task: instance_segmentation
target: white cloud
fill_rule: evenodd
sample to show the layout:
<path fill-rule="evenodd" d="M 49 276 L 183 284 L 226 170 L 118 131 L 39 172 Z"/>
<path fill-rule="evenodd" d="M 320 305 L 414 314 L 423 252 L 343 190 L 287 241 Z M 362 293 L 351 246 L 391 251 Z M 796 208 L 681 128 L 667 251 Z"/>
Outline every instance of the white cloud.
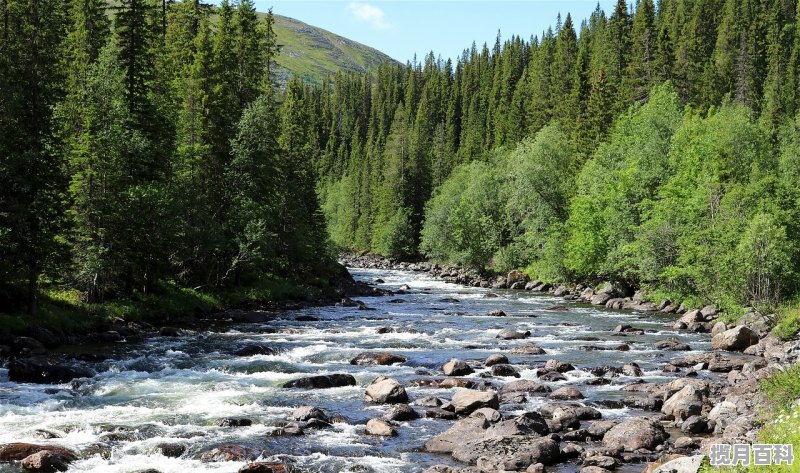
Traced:
<path fill-rule="evenodd" d="M 378 30 L 384 30 L 389 29 L 391 25 L 387 22 L 385 13 L 382 9 L 367 3 L 357 2 L 353 1 L 348 4 L 348 8 L 358 21 L 369 23 L 374 28 Z"/>

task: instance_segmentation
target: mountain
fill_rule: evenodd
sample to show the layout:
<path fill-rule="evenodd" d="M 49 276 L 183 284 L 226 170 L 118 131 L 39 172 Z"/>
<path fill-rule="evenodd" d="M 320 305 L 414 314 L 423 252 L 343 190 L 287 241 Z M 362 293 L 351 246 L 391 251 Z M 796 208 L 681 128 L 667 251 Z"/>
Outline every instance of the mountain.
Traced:
<path fill-rule="evenodd" d="M 280 55 L 277 60 L 279 67 L 277 76 L 278 82 L 284 84 L 292 73 L 311 83 L 320 84 L 325 76 L 340 71 L 363 72 L 386 61 L 396 62 L 384 53 L 359 43 L 294 19 L 276 14 L 274 18 L 278 44 L 282 46 Z"/>

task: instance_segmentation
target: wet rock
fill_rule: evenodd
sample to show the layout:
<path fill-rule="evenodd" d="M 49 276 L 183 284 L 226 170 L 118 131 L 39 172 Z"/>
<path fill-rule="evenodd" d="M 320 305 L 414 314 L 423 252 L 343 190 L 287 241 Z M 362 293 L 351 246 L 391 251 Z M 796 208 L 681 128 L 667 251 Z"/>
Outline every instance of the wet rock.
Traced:
<path fill-rule="evenodd" d="M 323 375 L 300 378 L 283 384 L 282 388 L 309 389 L 324 389 L 337 387 L 354 386 L 356 385 L 356 380 L 352 375 L 346 374 L 331 374 L 329 375 Z"/>
<path fill-rule="evenodd" d="M 275 349 L 266 345 L 254 344 L 252 345 L 248 345 L 234 351 L 233 355 L 242 357 L 246 357 L 260 355 L 274 355 L 279 352 Z"/>
<path fill-rule="evenodd" d="M 464 376 L 473 373 L 474 371 L 471 367 L 461 360 L 453 358 L 449 361 L 443 365 L 443 371 L 446 376 Z"/>
<path fill-rule="evenodd" d="M 623 404 L 627 407 L 651 411 L 659 411 L 663 405 L 663 399 L 652 395 L 647 396 L 636 396 L 623 399 Z"/>
<path fill-rule="evenodd" d="M 566 376 L 556 371 L 548 371 L 537 377 L 541 380 L 551 382 L 563 381 L 567 380 Z"/>
<path fill-rule="evenodd" d="M 524 344 L 511 349 L 510 353 L 518 355 L 539 355 L 546 354 L 545 350 L 535 345 L 531 344 Z"/>
<path fill-rule="evenodd" d="M 500 390 L 500 394 L 504 396 L 514 393 L 547 393 L 551 392 L 551 388 L 546 385 L 530 380 L 520 380 L 516 381 L 512 381 L 503 385 Z"/>
<path fill-rule="evenodd" d="M 545 413 L 541 413 L 547 417 L 547 425 L 552 432 L 559 432 L 572 429 L 576 429 L 580 427 L 580 420 L 575 413 L 575 412 L 568 408 L 557 408 L 551 412 L 548 417 Z"/>
<path fill-rule="evenodd" d="M 684 313 L 680 318 L 675 324 L 675 328 L 680 328 L 678 327 L 681 323 L 685 327 L 697 322 L 703 322 L 705 319 L 700 310 L 692 310 Z"/>
<path fill-rule="evenodd" d="M 506 377 L 514 377 L 519 378 L 520 376 L 519 372 L 512 366 L 507 364 L 496 364 L 491 367 L 491 372 L 493 376 Z"/>
<path fill-rule="evenodd" d="M 597 294 L 591 297 L 590 302 L 593 305 L 605 305 L 611 298 L 612 300 L 612 295 L 607 293 L 600 293 L 602 294 Z"/>
<path fill-rule="evenodd" d="M 487 313 L 486 315 L 492 317 L 506 317 L 506 313 L 504 311 L 497 309 L 496 309 Z"/>
<path fill-rule="evenodd" d="M 244 427 L 252 425 L 252 420 L 247 418 L 230 417 L 220 420 L 217 425 L 220 427 Z"/>
<path fill-rule="evenodd" d="M 290 473 L 295 470 L 289 464 L 273 462 L 255 462 L 244 465 L 240 468 L 237 473 Z"/>
<path fill-rule="evenodd" d="M 437 407 L 432 407 L 430 408 L 426 408 L 424 417 L 429 418 L 435 418 L 449 420 L 454 420 L 459 417 L 451 410 L 447 410 Z"/>
<path fill-rule="evenodd" d="M 408 402 L 408 396 L 404 387 L 394 379 L 381 376 L 372 381 L 366 388 L 365 396 L 368 401 L 380 404 L 389 404 L 404 403 Z"/>
<path fill-rule="evenodd" d="M 681 425 L 681 432 L 696 434 L 700 433 L 704 433 L 708 431 L 708 419 L 699 415 L 692 415 L 683 421 Z"/>
<path fill-rule="evenodd" d="M 304 435 L 304 432 L 300 424 L 296 422 L 289 422 L 291 423 L 286 423 L 269 433 L 268 435 L 273 437 L 290 436 L 297 436 Z"/>
<path fill-rule="evenodd" d="M 92 369 L 64 365 L 52 364 L 49 360 L 27 359 L 15 359 L 10 362 L 8 374 L 10 380 L 16 382 L 47 384 L 58 384 L 65 383 L 77 378 L 91 378 L 96 374 Z"/>
<path fill-rule="evenodd" d="M 490 424 L 483 416 L 471 416 L 455 422 L 451 428 L 444 432 L 435 436 L 426 442 L 424 446 L 425 451 L 433 453 L 450 453 L 459 445 L 467 441 L 472 440 L 482 439 L 486 430 Z"/>
<path fill-rule="evenodd" d="M 639 417 L 635 417 L 626 420 L 610 429 L 603 437 L 603 445 L 610 448 L 621 449 L 628 452 L 632 452 L 641 449 L 647 449 L 651 450 L 664 443 L 670 437 L 661 424 L 650 419 Z"/>
<path fill-rule="evenodd" d="M 500 405 L 497 393 L 493 391 L 480 391 L 469 389 L 465 389 L 456 392 L 451 399 L 450 403 L 454 408 L 456 414 L 466 415 L 478 409 L 486 407 L 495 409 L 499 409 Z"/>
<path fill-rule="evenodd" d="M 383 352 L 364 352 L 359 354 L 354 358 L 349 361 L 351 365 L 367 366 L 372 365 L 392 365 L 398 363 L 403 363 L 407 361 L 405 357 L 399 355 Z"/>
<path fill-rule="evenodd" d="M 684 343 L 681 343 L 675 340 L 664 340 L 656 344 L 656 348 L 661 350 L 674 351 L 687 351 L 691 349 L 689 345 Z"/>
<path fill-rule="evenodd" d="M 73 452 L 65 448 L 51 445 L 41 445 L 25 443 L 9 443 L 0 445 L 0 462 L 9 462 L 20 461 L 27 457 L 43 451 L 47 451 L 54 455 L 59 457 L 68 462 L 73 461 L 77 459 L 77 455 Z"/>
<path fill-rule="evenodd" d="M 740 351 L 745 349 L 752 345 L 758 343 L 759 339 L 757 334 L 745 326 L 738 326 L 715 335 L 712 339 L 712 348 L 729 351 Z"/>
<path fill-rule="evenodd" d="M 251 462 L 260 456 L 262 452 L 245 446 L 232 444 L 221 445 L 204 452 L 200 456 L 201 462 L 224 462 L 228 461 Z"/>
<path fill-rule="evenodd" d="M 64 458 L 59 455 L 47 450 L 43 450 L 26 457 L 22 459 L 20 465 L 24 471 L 28 471 L 46 473 L 50 473 L 58 471 L 66 471 L 69 467 L 70 460 Z"/>
<path fill-rule="evenodd" d="M 554 305 L 556 306 L 552 306 L 544 308 L 543 310 L 552 311 L 558 311 L 563 312 L 568 310 L 567 307 L 560 305 Z"/>
<path fill-rule="evenodd" d="M 369 420 L 366 425 L 365 433 L 368 435 L 380 436 L 385 437 L 389 437 L 397 435 L 397 431 L 386 421 L 381 419 L 374 418 Z"/>
<path fill-rule="evenodd" d="M 484 470 L 495 471 L 522 470 L 535 463 L 551 464 L 557 461 L 560 451 L 557 442 L 549 437 L 527 436 L 513 437 L 495 437 L 462 443 L 455 448 L 452 453 L 453 458 L 459 461 L 475 465 Z"/>
<path fill-rule="evenodd" d="M 441 399 L 434 396 L 427 396 L 422 398 L 421 398 L 414 401 L 414 405 L 425 407 L 439 407 L 443 403 Z"/>
<path fill-rule="evenodd" d="M 289 417 L 292 420 L 304 422 L 314 419 L 323 421 L 324 422 L 330 423 L 329 419 L 322 409 L 316 407 L 310 406 L 302 406 L 295 409 Z"/>
<path fill-rule="evenodd" d="M 317 317 L 309 315 L 302 315 L 295 317 L 294 321 L 305 322 L 313 322 L 321 320 Z"/>
<path fill-rule="evenodd" d="M 396 404 L 391 406 L 384 416 L 385 419 L 392 421 L 406 421 L 415 419 L 419 418 L 419 414 L 411 407 L 407 404 Z"/>
<path fill-rule="evenodd" d="M 186 450 L 186 445 L 178 443 L 160 443 L 155 446 L 154 451 L 166 457 L 177 458 L 184 454 Z"/>
<path fill-rule="evenodd" d="M 178 337 L 183 336 L 186 332 L 180 328 L 174 327 L 165 326 L 160 328 L 158 332 L 160 336 L 169 337 Z"/>
<path fill-rule="evenodd" d="M 495 338 L 507 340 L 522 339 L 529 337 L 532 333 L 529 331 L 522 332 L 511 329 L 504 329 L 497 334 Z"/>
<path fill-rule="evenodd" d="M 410 291 L 411 289 L 411 288 L 408 284 L 404 284 L 399 287 L 400 292 L 401 291 Z"/>
<path fill-rule="evenodd" d="M 47 349 L 43 343 L 33 338 L 24 336 L 22 337 L 18 337 L 13 340 L 10 347 L 11 354 L 25 357 L 47 354 Z"/>
<path fill-rule="evenodd" d="M 544 370 L 547 371 L 556 371 L 562 373 L 575 370 L 574 366 L 568 363 L 555 360 L 549 360 L 545 363 Z"/>
<path fill-rule="evenodd" d="M 497 422 L 486 430 L 485 437 L 500 437 L 515 436 L 536 435 L 543 436 L 551 433 L 545 420 L 539 413 L 533 412 L 529 412 L 513 418 Z"/>
<path fill-rule="evenodd" d="M 484 362 L 484 366 L 489 367 L 499 364 L 508 364 L 509 362 L 508 358 L 504 355 L 500 354 L 491 354 Z"/>
<path fill-rule="evenodd" d="M 617 421 L 609 420 L 603 420 L 599 421 L 595 421 L 590 423 L 586 430 L 588 434 L 594 438 L 598 439 L 602 439 L 606 432 L 607 432 L 619 423 Z"/>
<path fill-rule="evenodd" d="M 501 421 L 503 418 L 502 414 L 498 410 L 491 408 L 480 408 L 471 413 L 470 417 L 482 416 L 483 417 L 492 424 L 494 424 Z"/>
<path fill-rule="evenodd" d="M 662 406 L 661 411 L 670 418 L 675 419 L 685 420 L 694 415 L 699 415 L 702 409 L 703 399 L 702 391 L 691 385 L 687 385 L 679 391 L 667 399 Z"/>
<path fill-rule="evenodd" d="M 587 467 L 580 468 L 579 473 L 611 473 L 611 471 L 600 467 L 594 466 L 587 466 Z"/>
<path fill-rule="evenodd" d="M 697 473 L 700 469 L 705 457 L 703 454 L 690 457 L 682 457 L 671 460 L 652 470 L 651 473 Z"/>
<path fill-rule="evenodd" d="M 640 377 L 644 375 L 638 364 L 634 363 L 630 363 L 626 364 L 622 367 L 622 373 L 627 376 L 634 377 Z"/>
<path fill-rule="evenodd" d="M 52 439 L 61 438 L 61 434 L 47 430 L 42 429 L 38 429 L 34 431 L 33 437 L 39 439 Z"/>
<path fill-rule="evenodd" d="M 600 455 L 594 455 L 584 459 L 581 466 L 588 467 L 598 467 L 608 469 L 614 469 L 619 466 L 619 462 L 614 458 L 610 456 Z"/>
<path fill-rule="evenodd" d="M 568 386 L 564 386 L 552 392 L 549 396 L 550 399 L 562 400 L 583 399 L 584 397 L 582 393 L 576 388 Z"/>

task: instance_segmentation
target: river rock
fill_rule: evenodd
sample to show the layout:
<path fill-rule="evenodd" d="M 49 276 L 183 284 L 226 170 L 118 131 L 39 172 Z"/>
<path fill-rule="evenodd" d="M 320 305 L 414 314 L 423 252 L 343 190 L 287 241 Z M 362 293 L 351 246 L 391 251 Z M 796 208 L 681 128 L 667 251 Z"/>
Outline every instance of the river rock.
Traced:
<path fill-rule="evenodd" d="M 244 427 L 252 425 L 252 420 L 245 418 L 230 417 L 221 420 L 217 423 L 219 427 Z"/>
<path fill-rule="evenodd" d="M 355 379 L 352 375 L 346 374 L 331 374 L 329 375 L 323 375 L 300 378 L 283 384 L 282 388 L 309 389 L 324 389 L 337 387 L 354 386 L 357 384 Z"/>
<path fill-rule="evenodd" d="M 509 362 L 508 358 L 504 355 L 500 354 L 491 354 L 484 362 L 485 367 L 490 367 L 497 364 L 508 364 Z"/>
<path fill-rule="evenodd" d="M 383 352 L 364 352 L 359 354 L 354 358 L 349 361 L 351 365 L 369 366 L 370 365 L 392 365 L 398 363 L 402 363 L 407 361 L 405 357 L 399 355 Z"/>
<path fill-rule="evenodd" d="M 604 468 L 596 466 L 587 466 L 580 469 L 578 473 L 611 473 L 611 470 L 608 470 Z"/>
<path fill-rule="evenodd" d="M 471 367 L 461 360 L 453 358 L 449 361 L 443 365 L 443 371 L 446 376 L 462 376 L 470 374 L 474 372 L 474 371 Z"/>
<path fill-rule="evenodd" d="M 240 468 L 237 473 L 290 473 L 296 470 L 289 465 L 284 463 L 270 462 L 255 462 L 244 465 Z"/>
<path fill-rule="evenodd" d="M 583 399 L 584 397 L 582 393 L 576 388 L 568 386 L 564 386 L 552 392 L 549 396 L 550 399 L 563 400 Z"/>
<path fill-rule="evenodd" d="M 275 349 L 265 345 L 255 344 L 253 345 L 248 345 L 234 351 L 233 355 L 241 357 L 246 357 L 258 355 L 274 355 L 279 352 Z"/>
<path fill-rule="evenodd" d="M 702 409 L 703 399 L 702 393 L 692 385 L 687 385 L 666 400 L 661 408 L 661 412 L 673 419 L 685 420 L 694 415 L 699 415 Z"/>
<path fill-rule="evenodd" d="M 693 434 L 704 433 L 708 431 L 708 419 L 699 415 L 692 415 L 683 421 L 681 425 L 681 431 L 687 433 Z"/>
<path fill-rule="evenodd" d="M 694 455 L 696 456 L 678 458 L 671 460 L 652 470 L 651 473 L 696 473 L 700 470 L 706 455 Z"/>
<path fill-rule="evenodd" d="M 549 416 L 543 412 L 542 413 L 547 419 L 546 421 L 549 428 L 552 432 L 559 432 L 572 429 L 576 429 L 580 427 L 580 420 L 575 413 L 575 412 L 568 408 L 561 408 L 559 407 L 549 413 Z"/>
<path fill-rule="evenodd" d="M 186 450 L 186 445 L 178 443 L 159 443 L 154 447 L 155 452 L 159 453 L 163 456 L 173 458 L 177 458 L 184 454 Z"/>
<path fill-rule="evenodd" d="M 556 360 L 549 360 L 545 362 L 544 371 L 556 371 L 562 373 L 575 370 L 574 366 L 569 363 L 563 362 Z"/>
<path fill-rule="evenodd" d="M 43 450 L 26 457 L 22 459 L 20 465 L 23 470 L 35 472 L 50 473 L 57 471 L 66 471 L 69 467 L 70 460 L 64 458 L 59 455 L 47 450 Z"/>
<path fill-rule="evenodd" d="M 497 393 L 493 391 L 481 391 L 469 389 L 464 389 L 456 392 L 451 399 L 450 403 L 454 408 L 455 413 L 463 415 L 469 414 L 478 409 L 486 407 L 495 409 L 499 409 L 500 405 Z"/>
<path fill-rule="evenodd" d="M 237 462 L 253 461 L 260 456 L 262 452 L 245 446 L 233 444 L 221 445 L 204 452 L 200 456 L 200 461 L 209 463 L 214 462 L 239 461 Z"/>
<path fill-rule="evenodd" d="M 491 367 L 491 372 L 493 376 L 506 377 L 513 377 L 520 378 L 520 373 L 513 366 L 506 364 L 496 364 Z"/>
<path fill-rule="evenodd" d="M 381 376 L 372 381 L 366 388 L 365 396 L 368 401 L 380 404 L 389 404 L 404 403 L 408 402 L 408 396 L 404 387 L 394 379 Z"/>
<path fill-rule="evenodd" d="M 602 439 L 605 434 L 612 428 L 619 424 L 617 421 L 609 420 L 601 420 L 599 421 L 595 421 L 590 423 L 586 430 L 588 434 L 594 438 L 598 439 Z"/>
<path fill-rule="evenodd" d="M 692 310 L 684 313 L 675 324 L 675 328 L 678 328 L 682 324 L 684 328 L 696 322 L 703 322 L 705 319 L 699 310 Z"/>
<path fill-rule="evenodd" d="M 610 456 L 602 455 L 594 455 L 585 458 L 582 463 L 582 466 L 587 467 L 593 466 L 602 468 L 607 469 L 615 469 L 620 463 L 614 458 Z"/>
<path fill-rule="evenodd" d="M 675 340 L 664 340 L 656 344 L 656 348 L 661 350 L 674 351 L 687 351 L 691 349 L 689 345 L 684 343 L 681 343 Z"/>
<path fill-rule="evenodd" d="M 498 308 L 487 313 L 486 316 L 495 317 L 506 317 L 506 313 Z"/>
<path fill-rule="evenodd" d="M 424 446 L 425 451 L 433 453 L 450 453 L 459 445 L 467 441 L 472 440 L 482 439 L 486 430 L 490 424 L 484 416 L 471 416 L 457 421 L 453 425 L 450 429 L 435 436 L 426 442 Z"/>
<path fill-rule="evenodd" d="M 724 332 L 728 329 L 726 324 L 723 322 L 719 321 L 714 324 L 711 330 L 711 334 L 712 338 L 715 336 Z"/>
<path fill-rule="evenodd" d="M 20 461 L 32 455 L 43 451 L 47 451 L 63 459 L 68 462 L 74 461 L 78 458 L 75 453 L 65 448 L 52 445 L 43 445 L 24 443 L 9 443 L 0 445 L 0 462 L 7 462 Z"/>
<path fill-rule="evenodd" d="M 644 375 L 638 364 L 634 363 L 630 363 L 623 365 L 622 369 L 622 373 L 627 376 L 632 377 L 640 377 Z"/>
<path fill-rule="evenodd" d="M 712 339 L 712 348 L 730 351 L 740 351 L 745 349 L 752 345 L 758 343 L 759 339 L 757 334 L 745 326 L 738 326 L 715 335 Z"/>
<path fill-rule="evenodd" d="M 532 333 L 529 331 L 522 332 L 511 329 L 504 329 L 497 334 L 495 338 L 498 338 L 506 340 L 521 339 L 528 338 Z"/>
<path fill-rule="evenodd" d="M 513 436 L 536 435 L 543 436 L 551 433 L 546 421 L 538 412 L 528 412 L 519 416 L 509 419 L 499 421 L 489 427 L 485 433 L 485 437 L 502 437 Z"/>
<path fill-rule="evenodd" d="M 509 437 L 493 437 L 459 444 L 452 452 L 453 458 L 459 461 L 475 465 L 484 470 L 493 471 L 513 471 L 522 470 L 535 463 L 552 464 L 558 459 L 560 452 L 557 442 L 549 437 L 529 436 L 513 436 Z"/>
<path fill-rule="evenodd" d="M 289 417 L 292 420 L 306 422 L 314 419 L 328 423 L 330 423 L 329 419 L 322 409 L 311 406 L 302 406 L 295 409 Z"/>
<path fill-rule="evenodd" d="M 610 429 L 603 437 L 603 445 L 610 448 L 619 449 L 630 452 L 640 449 L 644 449 L 653 450 L 659 445 L 663 444 L 669 437 L 663 426 L 659 423 L 651 419 L 640 417 L 635 417 L 626 420 Z"/>
<path fill-rule="evenodd" d="M 397 431 L 386 421 L 381 419 L 374 418 L 369 420 L 366 425 L 365 433 L 369 435 L 388 437 L 397 435 Z"/>
<path fill-rule="evenodd" d="M 49 360 L 27 359 L 15 359 L 10 362 L 8 374 L 10 380 L 16 382 L 47 384 L 58 384 L 65 383 L 77 378 L 92 378 L 96 373 L 91 369 L 65 365 L 53 364 Z"/>
<path fill-rule="evenodd" d="M 391 421 L 406 421 L 415 419 L 419 418 L 419 414 L 410 406 L 407 404 L 395 404 L 390 407 L 388 411 L 384 414 L 384 418 Z"/>
<path fill-rule="evenodd" d="M 522 345 L 512 348 L 510 352 L 511 354 L 524 355 L 539 355 L 546 354 L 545 350 L 533 344 L 526 343 Z"/>
<path fill-rule="evenodd" d="M 554 382 L 567 380 L 566 376 L 556 371 L 550 371 L 542 374 L 537 377 L 543 381 Z"/>
<path fill-rule="evenodd" d="M 38 340 L 30 337 L 21 336 L 14 338 L 10 346 L 10 354 L 25 357 L 47 354 L 47 350 L 44 344 Z"/>
<path fill-rule="evenodd" d="M 518 380 L 516 381 L 512 381 L 503 385 L 500 390 L 500 394 L 504 397 L 514 394 L 539 393 L 547 393 L 551 392 L 551 388 L 546 385 L 530 380 Z"/>

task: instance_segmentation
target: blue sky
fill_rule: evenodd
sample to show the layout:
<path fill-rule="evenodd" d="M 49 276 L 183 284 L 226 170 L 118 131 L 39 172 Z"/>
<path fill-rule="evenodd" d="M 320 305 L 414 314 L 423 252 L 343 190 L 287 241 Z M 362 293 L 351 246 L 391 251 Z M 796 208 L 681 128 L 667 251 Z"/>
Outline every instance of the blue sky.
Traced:
<path fill-rule="evenodd" d="M 415 53 L 421 59 L 431 50 L 445 58 L 455 58 L 474 41 L 480 46 L 485 42 L 492 46 L 499 28 L 504 39 L 517 34 L 527 39 L 532 35 L 538 35 L 549 26 L 555 26 L 557 13 L 571 13 L 578 27 L 580 20 L 588 17 L 597 5 L 597 0 L 521 0 L 511 1 L 441 0 L 433 1 L 397 0 L 255 0 L 258 11 L 265 11 L 272 5 L 274 13 L 289 16 L 375 48 L 402 62 L 410 61 Z M 600 0 L 600 5 L 609 15 L 615 2 L 611 0 Z"/>

